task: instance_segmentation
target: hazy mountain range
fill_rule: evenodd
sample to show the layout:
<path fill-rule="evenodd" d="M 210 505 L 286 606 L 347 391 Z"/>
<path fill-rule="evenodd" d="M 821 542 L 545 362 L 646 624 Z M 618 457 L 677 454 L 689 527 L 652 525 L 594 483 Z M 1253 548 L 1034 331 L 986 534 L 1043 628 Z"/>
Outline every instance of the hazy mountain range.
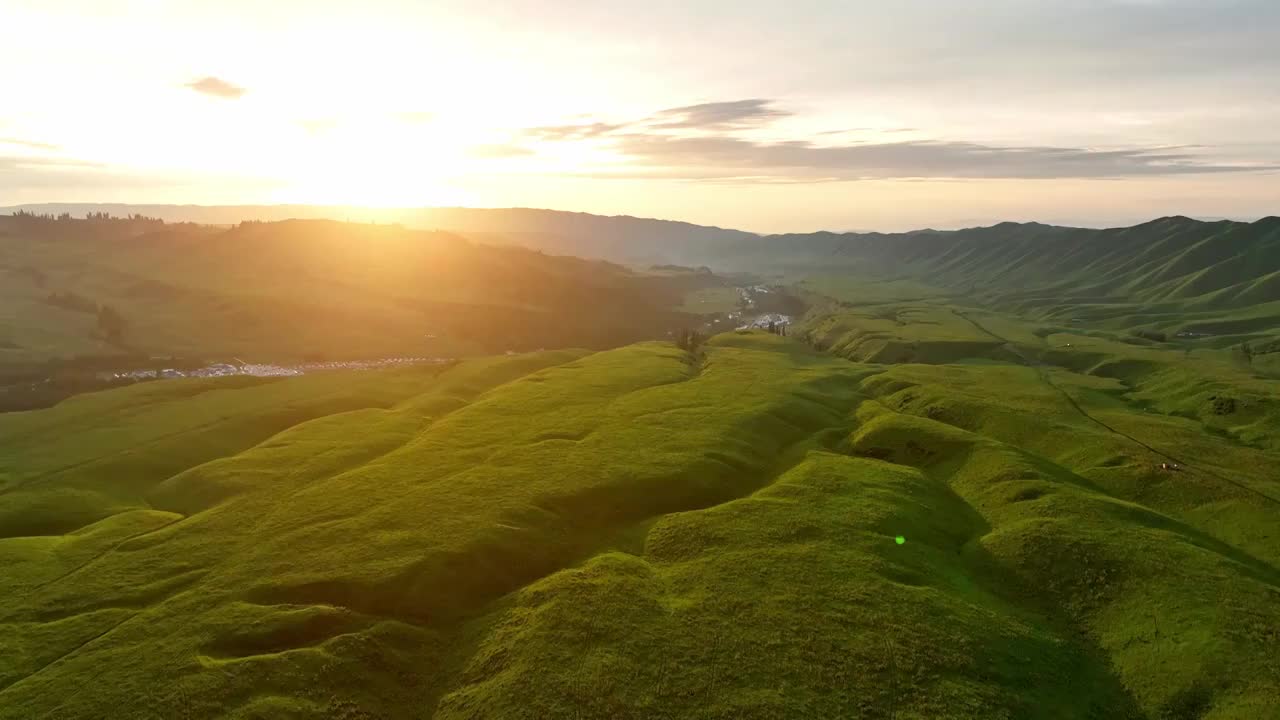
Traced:
<path fill-rule="evenodd" d="M 760 237 L 753 233 L 665 220 L 522 208 L 500 209 L 440 208 L 376 209 L 304 205 L 256 205 L 232 206 L 92 204 L 42 204 L 0 208 L 0 214 L 21 210 L 44 214 L 70 213 L 77 218 L 91 212 L 105 212 L 117 216 L 140 214 L 172 222 L 229 225 L 247 220 L 328 219 L 359 222 L 399 223 L 411 228 L 463 233 L 488 242 L 524 245 L 554 253 L 629 262 L 673 263 L 689 257 L 687 246 L 710 242 L 739 240 Z"/>

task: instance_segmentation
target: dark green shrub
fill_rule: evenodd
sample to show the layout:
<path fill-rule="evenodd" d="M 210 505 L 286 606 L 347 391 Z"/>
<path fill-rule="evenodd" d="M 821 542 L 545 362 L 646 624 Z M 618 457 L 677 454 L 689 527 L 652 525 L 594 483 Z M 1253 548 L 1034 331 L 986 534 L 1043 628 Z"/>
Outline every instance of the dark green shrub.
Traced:
<path fill-rule="evenodd" d="M 1212 410 L 1215 415 L 1226 415 L 1234 413 L 1236 409 L 1236 402 L 1234 398 L 1223 396 L 1216 396 L 1211 398 L 1212 406 Z"/>

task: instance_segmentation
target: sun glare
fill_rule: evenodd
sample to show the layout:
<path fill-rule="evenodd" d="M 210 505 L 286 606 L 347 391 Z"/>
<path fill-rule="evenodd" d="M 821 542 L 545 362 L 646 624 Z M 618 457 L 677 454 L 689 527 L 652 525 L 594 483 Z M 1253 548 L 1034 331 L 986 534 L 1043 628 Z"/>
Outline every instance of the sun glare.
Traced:
<path fill-rule="evenodd" d="M 336 120 L 332 125 L 312 130 L 291 164 L 279 194 L 279 201 L 371 207 L 394 207 L 456 205 L 474 203 L 475 199 L 457 187 L 453 182 L 468 171 L 467 159 L 458 134 L 449 128 L 407 122 L 395 118 L 357 119 Z"/>
<path fill-rule="evenodd" d="M 322 177 L 301 179 L 287 184 L 277 192 L 276 202 L 325 205 L 342 205 L 364 207 L 404 207 L 473 205 L 476 199 L 471 194 L 450 185 L 442 179 L 397 168 L 379 169 L 366 167 L 348 168 Z"/>

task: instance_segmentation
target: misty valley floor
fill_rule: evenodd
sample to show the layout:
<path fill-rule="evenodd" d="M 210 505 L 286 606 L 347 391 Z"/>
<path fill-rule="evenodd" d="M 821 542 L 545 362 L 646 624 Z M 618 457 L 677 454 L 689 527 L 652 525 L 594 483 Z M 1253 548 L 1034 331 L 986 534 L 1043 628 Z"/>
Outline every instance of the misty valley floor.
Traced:
<path fill-rule="evenodd" d="M 809 344 L 756 331 L 725 333 L 691 354 L 662 342 L 599 352 L 557 351 L 470 360 L 455 365 L 285 378 L 201 378 L 152 383 L 72 398 L 50 409 L 0 415 L 0 624 L 0 717 L 526 718 L 1269 718 L 1280 712 L 1280 493 L 1270 416 L 1253 409 L 1222 430 L 1156 402 L 1202 402 L 1158 363 L 1172 353 L 1134 348 L 1123 358 L 1018 333 L 1025 328 L 1005 320 L 937 307 L 885 330 L 875 317 L 832 316 L 805 330 Z M 1185 461 L 1178 472 L 1160 469 L 1170 456 Z M 1221 384 L 1245 383 L 1223 370 Z M 935 332 L 934 344 L 909 335 Z"/>

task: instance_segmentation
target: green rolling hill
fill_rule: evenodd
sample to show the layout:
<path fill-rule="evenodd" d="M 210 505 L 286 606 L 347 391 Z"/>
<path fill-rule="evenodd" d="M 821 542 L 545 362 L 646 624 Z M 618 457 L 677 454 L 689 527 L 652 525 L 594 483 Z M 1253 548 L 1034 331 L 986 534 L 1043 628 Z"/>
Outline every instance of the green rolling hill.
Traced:
<path fill-rule="evenodd" d="M 603 347 L 658 336 L 691 320 L 673 310 L 704 276 L 646 275 L 603 262 L 547 255 L 524 249 L 476 244 L 450 234 L 407 230 L 398 226 L 350 224 L 319 220 L 250 223 L 224 228 L 133 220 L 54 220 L 4 216 L 0 220 L 0 274 L 6 312 L 0 319 L 0 365 L 85 354 L 131 352 L 210 356 L 247 355 L 260 360 L 290 359 L 309 354 L 343 358 L 411 354 L 450 355 L 573 345 Z M 117 309 L 127 323 L 118 343 L 106 343 L 97 331 L 95 309 L 103 304 Z"/>
<path fill-rule="evenodd" d="M 896 235 L 801 236 L 757 241 L 764 254 L 751 255 L 753 264 L 774 263 L 816 294 L 854 303 L 873 303 L 883 299 L 950 299 L 1032 318 L 1059 326 L 1082 326 L 1193 341 L 1200 346 L 1225 347 L 1249 341 L 1272 342 L 1280 332 L 1280 216 L 1249 223 L 1196 221 L 1186 218 L 1166 218 L 1130 228 L 1091 230 L 1008 223 L 992 227 L 944 233 L 931 231 Z"/>
<path fill-rule="evenodd" d="M 786 268 L 813 271 L 832 264 L 860 272 L 925 279 L 937 285 L 999 293 L 1033 303 L 1053 296 L 1081 303 L 1123 301 L 1152 305 L 1190 303 L 1197 309 L 1233 308 L 1280 300 L 1273 287 L 1280 268 L 1280 216 L 1247 223 L 1227 221 L 1207 222 L 1172 216 L 1129 228 L 1097 230 L 1014 223 L 949 232 L 925 231 L 892 235 L 872 234 L 773 236 L 752 241 L 753 262 L 775 262 Z"/>
<path fill-rule="evenodd" d="M 1018 362 L 854 363 L 787 338 L 745 331 L 717 336 L 693 353 L 655 342 L 602 352 L 559 351 L 466 361 L 451 366 L 270 380 L 233 378 L 177 380 L 79 396 L 47 410 L 0 415 L 0 553 L 3 563 L 0 717 L 473 718 L 854 717 L 1259 718 L 1280 708 L 1280 554 L 1278 450 L 1211 432 L 1183 415 L 1144 411 L 1113 377 Z M 1169 455 L 1188 458 L 1177 472 L 1159 469 Z"/>
<path fill-rule="evenodd" d="M 1111 232 L 1012 224 L 958 233 L 751 239 L 723 264 L 777 270 L 808 308 L 783 337 L 756 330 L 727 331 L 686 347 L 644 339 L 733 301 L 721 277 L 673 268 L 653 273 L 392 227 L 301 221 L 216 228 L 135 221 L 6 221 L 0 241 L 13 305 L 42 313 L 10 313 L 10 351 L 94 352 L 110 326 L 98 308 L 108 303 L 128 322 L 123 342 L 186 352 L 400 352 L 433 320 L 467 357 L 447 363 L 281 377 L 184 378 L 83 393 L 46 408 L 0 415 L 0 718 L 566 718 L 1000 718 L 1244 720 L 1280 718 L 1280 414 L 1268 286 L 1278 222 L 1204 223 L 1174 218 Z"/>

